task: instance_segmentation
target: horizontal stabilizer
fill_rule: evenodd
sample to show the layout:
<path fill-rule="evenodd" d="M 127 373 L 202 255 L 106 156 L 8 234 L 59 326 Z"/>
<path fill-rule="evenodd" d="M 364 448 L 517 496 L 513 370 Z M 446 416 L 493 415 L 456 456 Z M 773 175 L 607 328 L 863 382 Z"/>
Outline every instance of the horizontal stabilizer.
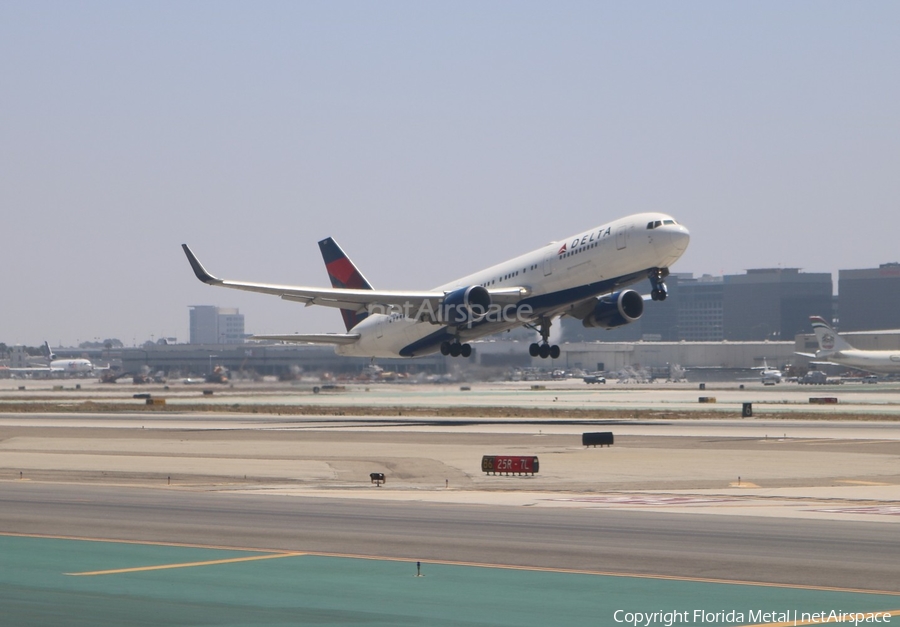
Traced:
<path fill-rule="evenodd" d="M 249 338 L 253 340 L 265 340 L 298 343 L 344 344 L 351 344 L 359 340 L 361 334 L 355 333 L 348 333 L 344 334 L 336 333 L 322 333 L 318 334 L 297 334 L 275 335 L 254 335 Z"/>

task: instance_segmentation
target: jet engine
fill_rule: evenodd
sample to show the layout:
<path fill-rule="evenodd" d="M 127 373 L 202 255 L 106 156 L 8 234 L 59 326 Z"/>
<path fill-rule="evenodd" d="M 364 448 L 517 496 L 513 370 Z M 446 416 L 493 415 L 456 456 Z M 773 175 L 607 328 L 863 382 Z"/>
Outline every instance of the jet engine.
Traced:
<path fill-rule="evenodd" d="M 459 288 L 446 294 L 441 304 L 441 318 L 444 323 L 459 324 L 475 321 L 487 314 L 491 304 L 491 298 L 487 289 L 479 285 L 474 285 L 467 287 Z"/>
<path fill-rule="evenodd" d="M 593 311 L 582 320 L 584 327 L 598 327 L 610 329 L 634 322 L 642 316 L 644 304 L 642 296 L 634 290 L 624 290 L 597 299 Z"/>

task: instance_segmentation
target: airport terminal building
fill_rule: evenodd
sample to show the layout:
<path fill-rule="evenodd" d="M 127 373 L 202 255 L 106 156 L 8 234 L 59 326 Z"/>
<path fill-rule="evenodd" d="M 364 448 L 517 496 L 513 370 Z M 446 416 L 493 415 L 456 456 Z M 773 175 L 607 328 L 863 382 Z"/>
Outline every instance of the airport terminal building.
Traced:
<path fill-rule="evenodd" d="M 277 344 L 256 342 L 239 345 L 160 345 L 121 349 L 122 372 L 160 372 L 182 376 L 205 375 L 221 364 L 236 376 L 268 375 L 288 378 L 305 374 L 360 375 L 374 363 L 385 371 L 402 375 L 462 373 L 491 376 L 518 369 L 617 371 L 628 368 L 666 370 L 673 364 L 686 368 L 747 369 L 766 363 L 781 367 L 794 361 L 795 342 L 589 342 L 561 343 L 561 358 L 552 361 L 529 357 L 528 346 L 531 340 L 489 340 L 472 342 L 473 354 L 469 359 L 445 357 L 439 353 L 414 359 L 372 359 L 337 356 L 331 346 L 303 344 Z"/>

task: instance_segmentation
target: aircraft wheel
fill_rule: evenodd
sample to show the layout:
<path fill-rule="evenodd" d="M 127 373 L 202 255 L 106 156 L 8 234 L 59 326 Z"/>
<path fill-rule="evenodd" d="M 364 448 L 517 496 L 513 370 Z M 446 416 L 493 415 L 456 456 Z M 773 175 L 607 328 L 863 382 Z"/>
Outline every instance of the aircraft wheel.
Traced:
<path fill-rule="evenodd" d="M 661 301 L 662 301 L 666 300 L 667 296 L 667 292 L 663 290 L 659 290 L 658 293 L 656 300 Z"/>
<path fill-rule="evenodd" d="M 442 355 L 446 356 L 450 354 L 451 350 L 451 343 L 446 341 L 441 343 L 440 347 L 440 351 Z"/>
<path fill-rule="evenodd" d="M 456 357 L 460 356 L 461 352 L 461 347 L 459 343 L 454 343 L 450 345 L 450 354 L 452 357 Z"/>
<path fill-rule="evenodd" d="M 472 352 L 472 348 L 470 344 L 466 343 L 461 345 L 460 355 L 465 358 L 470 357 Z"/>
<path fill-rule="evenodd" d="M 532 343 L 529 347 L 529 353 L 531 357 L 538 357 L 540 352 L 540 347 L 541 346 L 536 343 Z"/>
<path fill-rule="evenodd" d="M 542 344 L 539 348 L 539 354 L 542 359 L 547 359 L 550 355 L 550 346 L 547 344 Z"/>
<path fill-rule="evenodd" d="M 557 345 L 552 345 L 549 350 L 549 354 L 552 359 L 557 359 L 560 357 L 561 351 L 559 346 Z"/>

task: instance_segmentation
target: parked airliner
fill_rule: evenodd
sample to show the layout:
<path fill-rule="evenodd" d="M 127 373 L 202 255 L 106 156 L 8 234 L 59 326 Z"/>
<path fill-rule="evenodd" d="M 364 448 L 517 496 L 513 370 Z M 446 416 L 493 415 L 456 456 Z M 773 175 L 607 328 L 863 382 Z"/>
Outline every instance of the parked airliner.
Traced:
<path fill-rule="evenodd" d="M 9 368 L 10 372 L 22 374 L 26 374 L 47 373 L 57 375 L 81 375 L 92 373 L 95 369 L 94 365 L 88 360 L 83 358 L 67 359 L 60 359 L 51 350 L 48 342 L 44 341 L 43 351 L 48 363 L 46 366 L 33 366 L 18 368 Z"/>
<path fill-rule="evenodd" d="M 386 291 L 374 289 L 331 237 L 318 242 L 332 285 L 332 289 L 252 283 L 220 279 L 208 273 L 187 245 L 181 245 L 198 279 L 206 284 L 275 295 L 286 300 L 341 309 L 347 333 L 260 335 L 252 339 L 335 344 L 337 354 L 376 357 L 415 357 L 437 352 L 453 356 L 471 356 L 471 341 L 523 325 L 540 333 L 541 342 L 529 346 L 532 357 L 557 358 L 561 350 L 548 342 L 552 320 L 564 315 L 580 319 L 585 327 L 613 328 L 636 321 L 643 313 L 645 296 L 627 287 L 649 278 L 651 300 L 662 301 L 668 296 L 665 282 L 670 266 L 684 254 L 690 240 L 689 231 L 670 216 L 660 213 L 642 213 L 618 219 L 427 291 Z"/>
<path fill-rule="evenodd" d="M 823 318 L 813 315 L 810 320 L 820 348 L 815 354 L 797 353 L 803 356 L 830 363 L 851 367 L 869 372 L 886 374 L 900 372 L 900 350 L 866 350 L 856 349 L 845 340 L 839 336 Z"/>

